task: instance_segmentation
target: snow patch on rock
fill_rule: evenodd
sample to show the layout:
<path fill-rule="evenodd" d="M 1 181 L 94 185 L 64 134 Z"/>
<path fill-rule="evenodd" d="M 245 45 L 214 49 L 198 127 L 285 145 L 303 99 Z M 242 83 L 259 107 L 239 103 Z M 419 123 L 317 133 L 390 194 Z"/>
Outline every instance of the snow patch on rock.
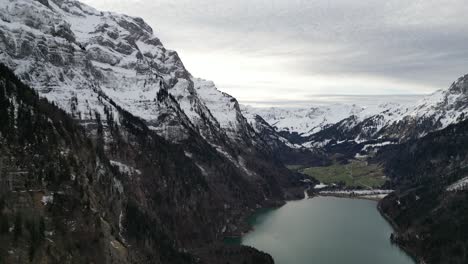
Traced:
<path fill-rule="evenodd" d="M 447 187 L 446 190 L 449 191 L 458 191 L 467 190 L 468 188 L 468 177 L 465 177 Z"/>

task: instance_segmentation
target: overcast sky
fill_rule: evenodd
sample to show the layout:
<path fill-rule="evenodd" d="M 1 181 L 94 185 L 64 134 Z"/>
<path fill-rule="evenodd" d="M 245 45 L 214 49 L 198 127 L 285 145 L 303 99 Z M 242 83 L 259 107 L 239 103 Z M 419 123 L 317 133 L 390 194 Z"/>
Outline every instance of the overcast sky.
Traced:
<path fill-rule="evenodd" d="M 215 81 L 219 89 L 236 97 L 240 102 L 260 105 L 275 104 L 296 104 L 319 101 L 323 98 L 343 98 L 342 95 L 381 95 L 422 94 L 447 87 L 461 75 L 468 73 L 468 4 L 464 0 L 259 0 L 83 0 L 89 4 L 101 10 L 114 11 L 144 18 L 153 28 L 166 47 L 177 51 L 188 69 L 194 76 Z"/>

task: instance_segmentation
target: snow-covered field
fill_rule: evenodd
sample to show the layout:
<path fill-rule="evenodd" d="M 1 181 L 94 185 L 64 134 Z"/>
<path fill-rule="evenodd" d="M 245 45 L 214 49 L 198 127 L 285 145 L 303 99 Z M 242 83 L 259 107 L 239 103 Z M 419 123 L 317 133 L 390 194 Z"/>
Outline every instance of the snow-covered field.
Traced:
<path fill-rule="evenodd" d="M 387 190 L 375 189 L 373 190 L 342 190 L 320 191 L 319 193 L 320 195 L 331 196 L 349 197 L 353 197 L 369 199 L 382 199 L 394 191 L 395 190 Z"/>

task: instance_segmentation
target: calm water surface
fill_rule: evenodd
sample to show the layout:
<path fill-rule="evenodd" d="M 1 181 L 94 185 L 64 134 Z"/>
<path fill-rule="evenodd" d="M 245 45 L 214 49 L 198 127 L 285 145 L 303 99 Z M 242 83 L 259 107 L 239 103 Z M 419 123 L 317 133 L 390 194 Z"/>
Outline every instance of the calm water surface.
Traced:
<path fill-rule="evenodd" d="M 397 247 L 392 245 L 389 239 L 392 228 L 378 212 L 374 201 L 328 197 L 317 197 L 312 199 L 290 202 L 278 209 L 264 210 L 253 216 L 250 220 L 254 230 L 243 237 L 238 243 L 251 246 L 271 254 L 277 264 L 364 264 L 415 264 L 409 257 Z"/>

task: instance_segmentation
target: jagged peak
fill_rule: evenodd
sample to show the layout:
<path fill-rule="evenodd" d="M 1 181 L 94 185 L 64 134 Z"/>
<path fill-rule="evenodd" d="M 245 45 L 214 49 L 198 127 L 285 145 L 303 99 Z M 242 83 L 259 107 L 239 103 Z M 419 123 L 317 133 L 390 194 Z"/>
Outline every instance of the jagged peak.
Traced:
<path fill-rule="evenodd" d="M 448 91 L 450 93 L 456 93 L 461 94 L 468 95 L 468 74 L 466 74 L 458 79 L 457 81 L 452 84 Z"/>
<path fill-rule="evenodd" d="M 259 122 L 252 113 L 258 114 L 278 130 L 287 133 L 297 133 L 303 137 L 303 141 L 313 140 L 317 138 L 326 139 L 327 136 L 334 135 L 342 136 L 347 133 L 347 139 L 362 138 L 362 140 L 372 140 L 384 138 L 404 140 L 417 137 L 422 137 L 431 132 L 442 129 L 450 125 L 465 120 L 468 113 L 468 74 L 461 77 L 448 88 L 439 90 L 412 103 L 390 103 L 380 104 L 376 107 L 360 107 L 356 105 L 341 106 L 336 104 L 314 107 L 293 109 L 285 108 L 260 108 L 244 107 L 243 111 L 251 118 L 252 123 Z M 341 115 L 336 114 L 341 111 Z"/>
<path fill-rule="evenodd" d="M 212 142 L 217 137 L 219 142 L 225 141 L 226 136 L 234 140 L 251 141 L 255 134 L 241 113 L 237 100 L 229 95 L 218 90 L 213 82 L 194 78 L 186 69 L 177 52 L 165 49 L 159 39 L 153 34 L 153 30 L 143 19 L 109 12 L 101 12 L 76 0 L 52 0 L 44 1 L 20 0 L 14 1 L 0 0 L 1 16 L 11 16 L 17 23 L 0 23 L 0 32 L 7 36 L 0 40 L 0 45 L 6 52 L 0 56 L 17 74 L 51 101 L 57 101 L 60 106 L 69 112 L 75 112 L 79 118 L 89 118 L 96 111 L 102 114 L 101 103 L 95 97 L 95 91 L 105 94 L 125 110 L 147 121 L 154 130 L 163 131 L 169 123 L 182 124 L 186 127 L 196 127 L 202 136 Z M 176 107 L 171 103 L 166 104 L 158 99 L 160 89 L 165 89 L 180 106 Z M 4 43 L 6 39 L 15 40 L 10 43 Z M 17 29 L 23 26 L 25 30 Z M 180 108 L 180 111 L 170 110 Z M 24 37 L 23 30 L 28 36 Z"/>

